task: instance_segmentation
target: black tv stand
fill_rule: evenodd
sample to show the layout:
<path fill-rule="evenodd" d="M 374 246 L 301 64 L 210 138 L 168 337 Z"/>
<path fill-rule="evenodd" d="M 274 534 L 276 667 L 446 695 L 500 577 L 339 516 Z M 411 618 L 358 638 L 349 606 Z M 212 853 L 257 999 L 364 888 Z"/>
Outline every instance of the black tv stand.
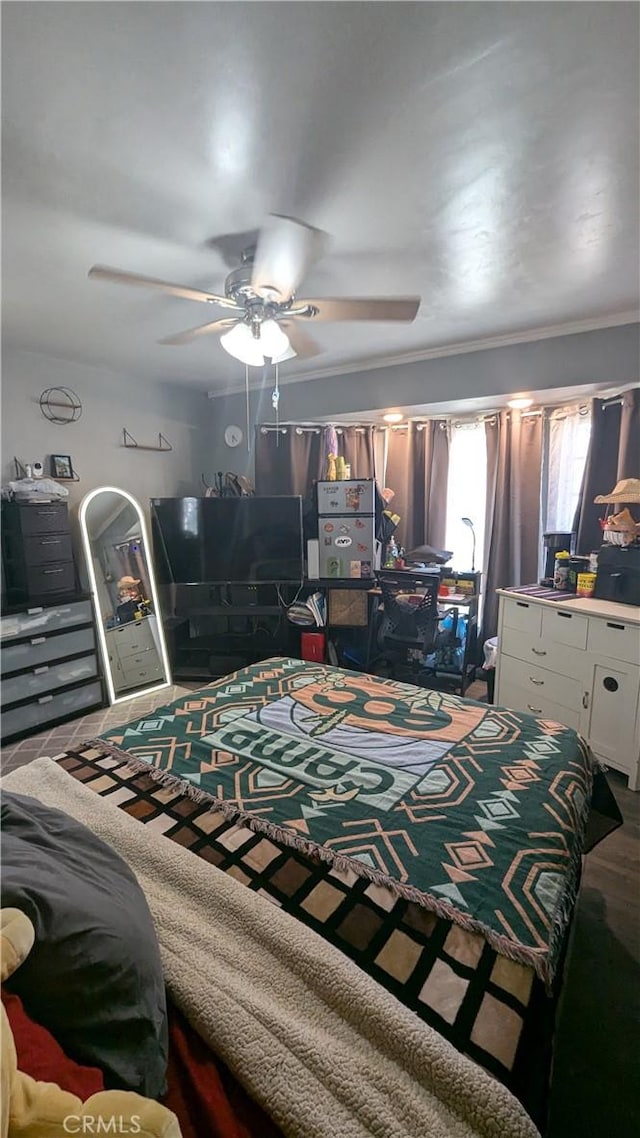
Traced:
<path fill-rule="evenodd" d="M 295 650 L 296 630 L 287 620 L 286 608 L 294 599 L 300 585 L 268 584 L 246 585 L 215 584 L 161 586 L 161 603 L 172 673 L 175 682 L 185 679 L 210 680 L 271 656 L 286 655 Z"/>

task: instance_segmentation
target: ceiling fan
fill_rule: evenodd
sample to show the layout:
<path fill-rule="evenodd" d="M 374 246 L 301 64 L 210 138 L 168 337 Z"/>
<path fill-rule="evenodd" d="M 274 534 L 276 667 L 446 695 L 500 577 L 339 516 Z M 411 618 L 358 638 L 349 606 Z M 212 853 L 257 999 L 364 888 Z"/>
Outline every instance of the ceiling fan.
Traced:
<path fill-rule="evenodd" d="M 99 265 L 89 269 L 88 277 L 154 289 L 172 295 L 229 309 L 229 315 L 162 339 L 161 345 L 183 345 L 207 334 L 218 333 L 223 348 L 234 357 L 251 366 L 263 366 L 266 360 L 275 363 L 297 356 L 309 359 L 322 351 L 307 331 L 307 327 L 315 323 L 339 321 L 413 321 L 420 305 L 420 297 L 322 298 L 297 298 L 296 290 L 310 265 L 322 254 L 327 236 L 319 230 L 287 216 L 271 215 L 259 233 L 256 246 L 243 251 L 241 265 L 226 277 L 223 296 Z"/>

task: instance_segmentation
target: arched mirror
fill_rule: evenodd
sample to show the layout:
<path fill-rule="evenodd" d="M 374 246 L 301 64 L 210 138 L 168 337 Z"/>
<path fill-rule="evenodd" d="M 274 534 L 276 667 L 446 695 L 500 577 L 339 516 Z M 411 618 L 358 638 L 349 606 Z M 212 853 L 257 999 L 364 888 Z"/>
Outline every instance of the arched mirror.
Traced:
<path fill-rule="evenodd" d="M 171 678 L 145 521 L 140 505 L 125 491 L 112 487 L 102 487 L 87 494 L 80 505 L 80 523 L 110 703 L 121 702 L 171 684 Z"/>

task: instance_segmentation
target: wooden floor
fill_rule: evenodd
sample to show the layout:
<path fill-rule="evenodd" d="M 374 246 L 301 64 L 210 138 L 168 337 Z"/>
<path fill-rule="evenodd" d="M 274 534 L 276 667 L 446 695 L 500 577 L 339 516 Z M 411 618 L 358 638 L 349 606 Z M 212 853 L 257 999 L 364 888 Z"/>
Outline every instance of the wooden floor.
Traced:
<path fill-rule="evenodd" d="M 640 1133 L 640 794 L 629 791 L 624 776 L 610 771 L 608 779 L 624 818 L 624 826 L 603 840 L 584 860 L 584 869 L 571 956 L 569 960 L 558 1025 L 548 1138 L 633 1138 Z"/>

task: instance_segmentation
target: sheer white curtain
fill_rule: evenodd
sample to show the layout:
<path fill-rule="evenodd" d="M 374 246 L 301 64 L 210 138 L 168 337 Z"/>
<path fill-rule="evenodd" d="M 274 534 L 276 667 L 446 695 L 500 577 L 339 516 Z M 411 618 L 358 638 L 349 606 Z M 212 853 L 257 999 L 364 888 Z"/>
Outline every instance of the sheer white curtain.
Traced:
<path fill-rule="evenodd" d="M 388 428 L 377 429 L 374 435 L 374 463 L 375 477 L 381 490 L 385 485 L 388 449 Z"/>
<path fill-rule="evenodd" d="M 591 429 L 591 417 L 588 407 L 571 407 L 552 413 L 548 425 L 547 469 L 546 486 L 546 503 L 543 502 L 543 527 L 545 532 L 568 532 L 572 530 L 588 448 Z"/>
<path fill-rule="evenodd" d="M 481 571 L 483 563 L 486 502 L 486 485 L 487 455 L 484 422 L 475 422 L 451 425 L 449 449 L 449 470 L 447 500 L 446 549 L 453 551 L 454 556 L 448 564 L 458 571 L 470 570 L 472 566 L 473 535 L 471 529 L 462 523 L 461 518 L 468 517 L 473 523 L 476 538 L 475 569 Z"/>

